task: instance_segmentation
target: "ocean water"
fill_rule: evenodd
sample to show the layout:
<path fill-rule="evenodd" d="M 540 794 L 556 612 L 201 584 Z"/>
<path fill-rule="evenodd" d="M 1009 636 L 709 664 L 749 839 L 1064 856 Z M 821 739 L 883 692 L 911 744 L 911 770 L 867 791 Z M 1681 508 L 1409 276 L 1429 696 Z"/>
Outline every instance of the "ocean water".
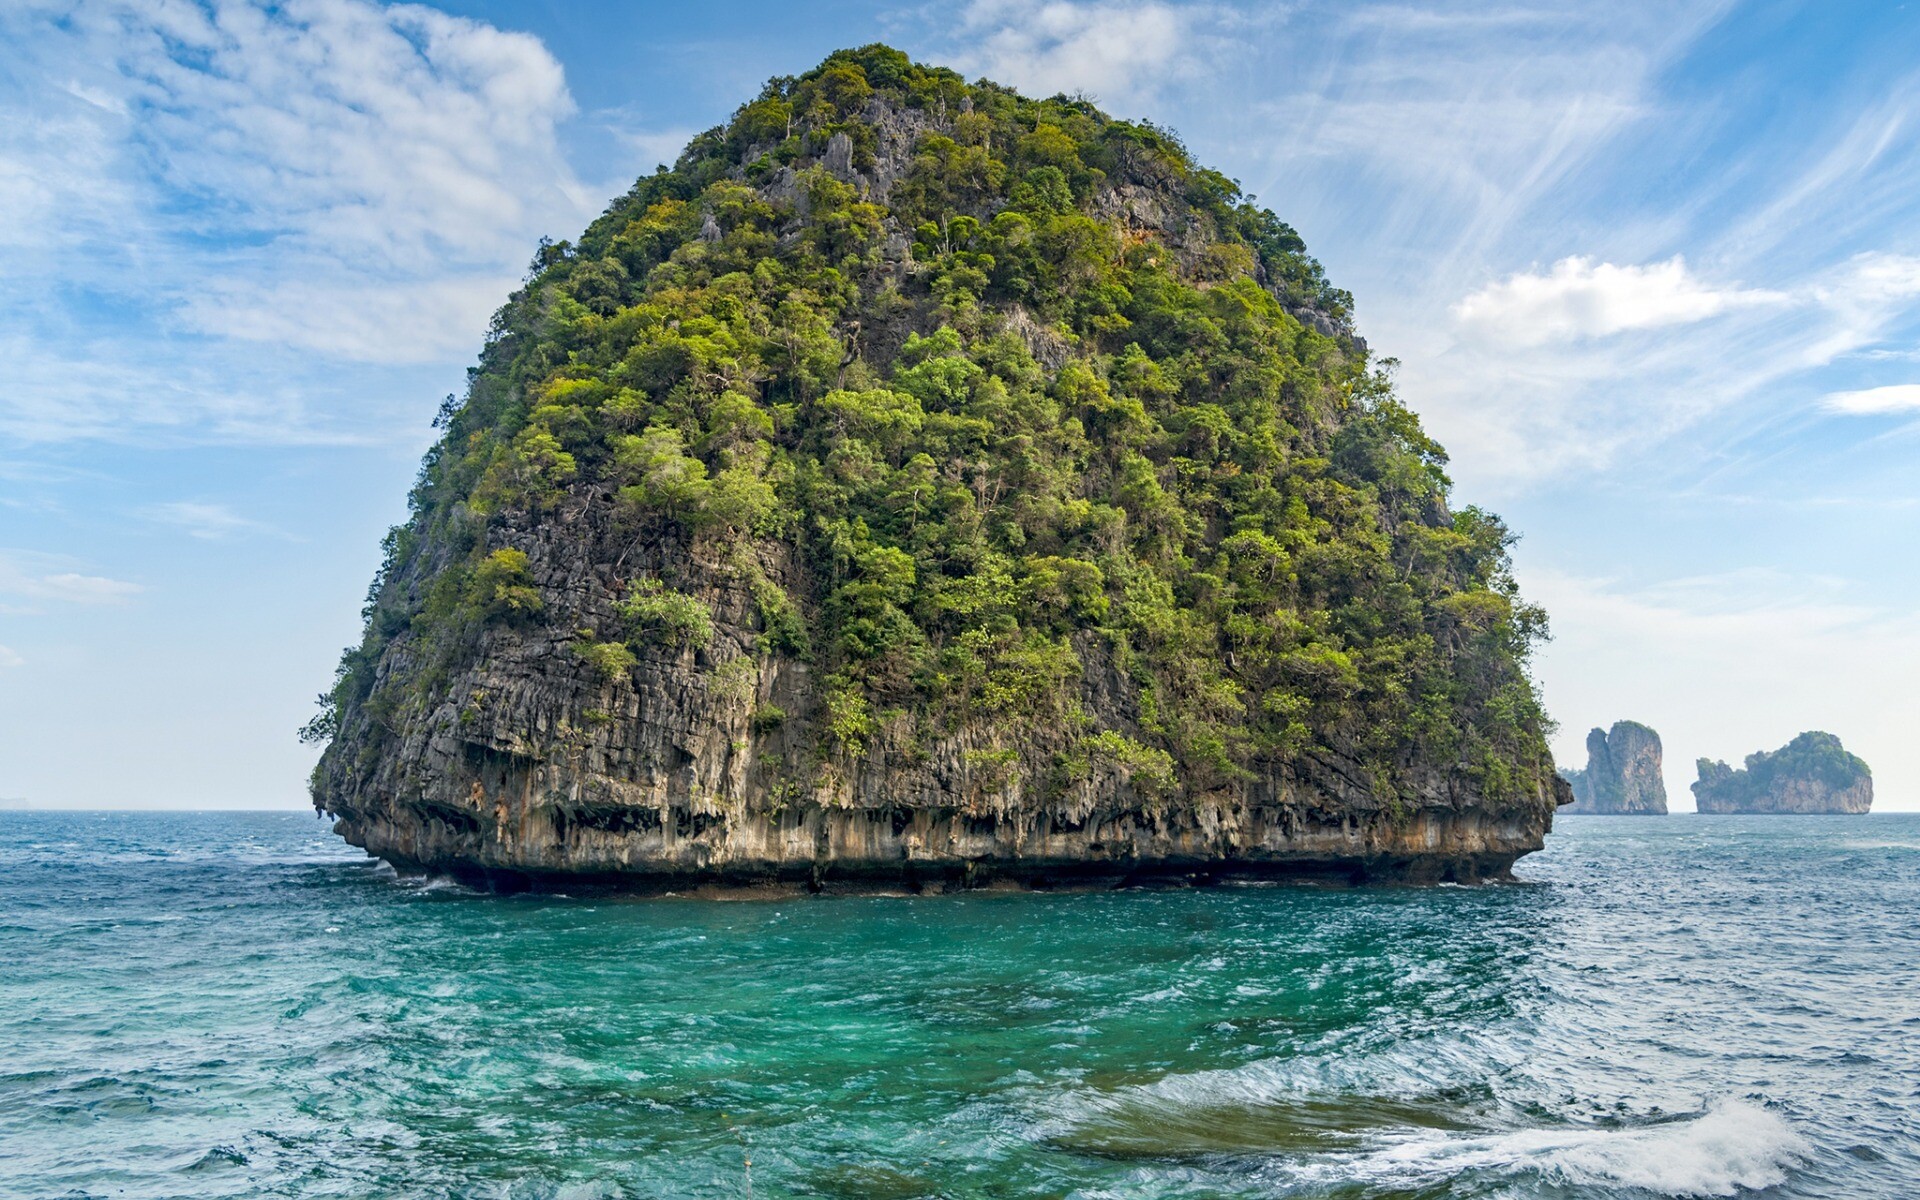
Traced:
<path fill-rule="evenodd" d="M 848 1197 L 1906 1197 L 1920 1195 L 1920 818 L 1564 818 L 1547 851 L 1521 862 L 1522 885 L 1338 890 L 1294 885 L 1181 891 L 699 901 L 477 895 L 442 882 L 399 879 L 300 814 L 0 814 L 0 1194 L 9 1197 Z"/>

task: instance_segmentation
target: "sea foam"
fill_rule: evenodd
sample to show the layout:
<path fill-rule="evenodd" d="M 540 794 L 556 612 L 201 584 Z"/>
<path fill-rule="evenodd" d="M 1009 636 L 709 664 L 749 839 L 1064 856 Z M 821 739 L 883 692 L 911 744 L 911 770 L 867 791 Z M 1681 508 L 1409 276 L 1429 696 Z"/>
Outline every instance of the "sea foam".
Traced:
<path fill-rule="evenodd" d="M 1784 1184 L 1790 1168 L 1810 1155 L 1808 1145 L 1779 1114 L 1750 1103 L 1722 1100 L 1697 1117 L 1630 1128 L 1537 1129 L 1468 1138 L 1415 1140 L 1391 1146 L 1372 1155 L 1375 1166 L 1404 1168 L 1409 1174 L 1450 1177 L 1466 1173 L 1521 1173 L 1572 1186 L 1629 1188 L 1672 1197 L 1717 1197 Z"/>

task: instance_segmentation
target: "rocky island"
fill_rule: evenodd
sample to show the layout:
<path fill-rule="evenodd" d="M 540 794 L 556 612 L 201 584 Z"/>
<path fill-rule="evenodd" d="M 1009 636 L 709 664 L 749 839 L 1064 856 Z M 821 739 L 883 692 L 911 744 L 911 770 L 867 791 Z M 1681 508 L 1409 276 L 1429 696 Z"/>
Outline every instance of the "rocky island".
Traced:
<path fill-rule="evenodd" d="M 1610 731 L 1594 728 L 1587 737 L 1588 761 L 1585 769 L 1566 768 L 1560 771 L 1572 787 L 1575 803 L 1561 811 L 1572 814 L 1605 814 L 1610 815 L 1667 814 L 1667 800 L 1663 774 L 1662 746 L 1657 732 L 1642 724 L 1625 720 L 1614 723 Z"/>
<path fill-rule="evenodd" d="M 1819 731 L 1802 733 L 1778 751 L 1749 754 L 1742 769 L 1736 769 L 1723 762 L 1702 758 L 1697 762 L 1698 780 L 1691 786 L 1700 813 L 1805 814 L 1863 814 L 1869 812 L 1873 796 L 1871 772 L 1865 761 L 1846 750 L 1837 736 Z"/>
<path fill-rule="evenodd" d="M 313 776 L 313 800 L 349 841 L 394 863 L 500 887 L 591 882 L 644 890 L 700 884 L 926 888 L 1308 873 L 1342 879 L 1481 880 L 1538 847 L 1569 787 L 1554 771 L 1526 661 L 1545 619 L 1515 594 L 1500 520 L 1450 503 L 1446 461 L 1352 328 L 1352 298 L 1330 284 L 1295 232 L 1155 125 L 1114 120 L 1082 99 L 1032 100 L 873 45 L 780 80 L 613 203 L 575 242 L 543 244 L 525 283 L 498 313 L 464 395 L 452 396 L 365 607 L 366 626 L 304 736 L 328 743 Z"/>

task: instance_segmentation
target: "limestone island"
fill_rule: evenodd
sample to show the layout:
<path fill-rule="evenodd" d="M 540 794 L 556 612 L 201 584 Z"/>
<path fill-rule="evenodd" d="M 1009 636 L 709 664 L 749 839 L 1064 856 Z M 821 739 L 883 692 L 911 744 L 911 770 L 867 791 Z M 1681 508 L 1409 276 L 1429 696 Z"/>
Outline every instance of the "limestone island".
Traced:
<path fill-rule="evenodd" d="M 1723 762 L 1703 758 L 1697 761 L 1698 779 L 1691 787 L 1700 813 L 1807 814 L 1866 814 L 1872 803 L 1872 773 L 1864 760 L 1845 750 L 1838 736 L 1823 732 L 1804 732 L 1777 751 L 1748 754 L 1743 769 L 1733 769 Z"/>
<path fill-rule="evenodd" d="M 1664 815 L 1668 812 L 1663 773 L 1662 745 L 1658 734 L 1649 727 L 1634 721 L 1617 721 L 1608 732 L 1596 727 L 1587 736 L 1588 763 L 1585 769 L 1564 768 L 1561 773 L 1571 785 L 1576 802 L 1560 811 L 1570 814 L 1643 815 Z"/>
<path fill-rule="evenodd" d="M 312 778 L 313 801 L 346 840 L 393 863 L 496 887 L 913 889 L 1263 876 L 1434 881 L 1496 878 L 1541 843 L 1570 788 L 1555 772 L 1526 664 L 1545 617 L 1516 594 L 1500 519 L 1450 502 L 1446 460 L 1354 330 L 1352 297 L 1329 282 L 1294 230 L 1155 125 L 1113 119 L 1082 98 L 1033 99 L 870 45 L 780 79 L 615 201 L 576 241 L 542 244 L 524 284 L 497 314 L 463 395 L 447 397 L 404 524 L 392 530 L 365 609 L 366 627 L 304 735 L 328 743 Z"/>

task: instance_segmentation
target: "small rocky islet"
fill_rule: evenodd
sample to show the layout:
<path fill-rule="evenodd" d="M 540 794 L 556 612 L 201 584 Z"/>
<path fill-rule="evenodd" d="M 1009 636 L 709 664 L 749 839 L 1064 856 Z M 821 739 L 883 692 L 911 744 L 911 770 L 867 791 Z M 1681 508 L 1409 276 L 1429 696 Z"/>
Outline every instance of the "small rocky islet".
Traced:
<path fill-rule="evenodd" d="M 1624 720 L 1615 723 L 1610 730 L 1592 729 L 1587 737 L 1588 763 L 1584 769 L 1563 768 L 1561 773 L 1570 783 L 1576 801 L 1560 811 L 1571 814 L 1630 815 L 1664 815 L 1668 812 L 1663 772 L 1663 755 L 1659 734 L 1645 724 Z"/>
<path fill-rule="evenodd" d="M 328 743 L 313 776 L 313 800 L 345 839 L 395 863 L 504 887 L 594 880 L 637 889 L 712 884 L 934 888 L 1236 874 L 1440 880 L 1497 878 L 1541 843 L 1570 787 L 1555 771 L 1527 661 L 1545 618 L 1516 594 L 1501 521 L 1451 500 L 1445 460 L 1353 327 L 1352 298 L 1331 284 L 1293 230 L 1156 126 L 1113 119 L 1081 98 L 1033 100 L 873 45 L 780 80 L 613 203 L 576 241 L 543 245 L 525 285 L 500 309 L 464 396 L 452 397 L 368 598 L 364 640 L 348 651 L 307 737 Z"/>
<path fill-rule="evenodd" d="M 1740 769 L 1704 757 L 1697 761 L 1698 779 L 1692 786 L 1698 812 L 1721 814 L 1864 814 L 1870 811 L 1874 793 L 1871 770 L 1863 759 L 1846 750 L 1838 737 L 1823 731 L 1802 732 L 1779 750 L 1750 753 Z"/>

